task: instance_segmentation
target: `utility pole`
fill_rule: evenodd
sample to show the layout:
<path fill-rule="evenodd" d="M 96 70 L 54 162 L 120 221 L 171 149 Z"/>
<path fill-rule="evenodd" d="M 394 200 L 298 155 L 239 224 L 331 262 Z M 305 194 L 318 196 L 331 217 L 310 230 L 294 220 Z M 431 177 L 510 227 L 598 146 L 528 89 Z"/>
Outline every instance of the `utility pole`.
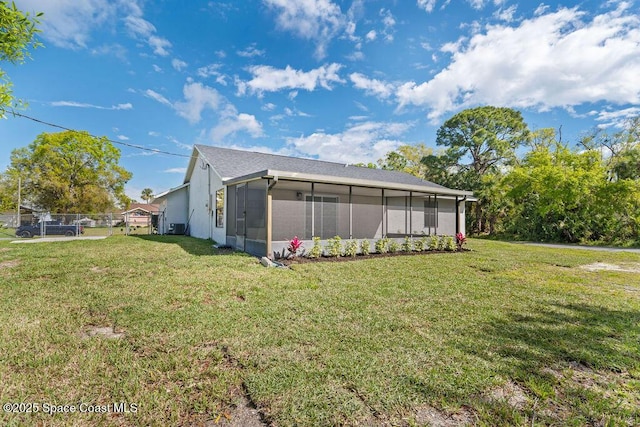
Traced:
<path fill-rule="evenodd" d="M 21 178 L 19 175 L 18 180 L 18 198 L 17 211 L 17 215 L 16 228 L 21 226 Z"/>

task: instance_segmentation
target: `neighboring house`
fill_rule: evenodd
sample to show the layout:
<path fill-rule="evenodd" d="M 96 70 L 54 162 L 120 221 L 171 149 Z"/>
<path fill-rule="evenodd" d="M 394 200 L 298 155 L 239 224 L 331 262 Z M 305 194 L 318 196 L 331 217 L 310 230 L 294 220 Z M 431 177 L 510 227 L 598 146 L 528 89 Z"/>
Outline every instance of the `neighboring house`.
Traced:
<path fill-rule="evenodd" d="M 158 215 L 158 206 L 154 204 L 148 204 L 132 203 L 126 211 L 121 212 L 124 221 L 130 226 L 150 226 L 152 223 L 152 219 L 154 215 Z"/>
<path fill-rule="evenodd" d="M 195 145 L 183 185 L 167 192 L 156 198 L 163 206 L 163 215 L 176 223 L 185 221 L 187 233 L 195 237 L 212 239 L 218 242 L 255 255 L 272 257 L 285 253 L 289 240 L 296 236 L 304 240 L 304 249 L 312 248 L 312 237 L 317 236 L 324 241 L 337 235 L 345 239 L 369 239 L 373 247 L 374 241 L 383 237 L 398 238 L 427 235 L 452 235 L 465 231 L 465 204 L 472 196 L 472 192 L 450 189 L 402 172 L 383 170 L 329 162 L 199 145 Z"/>

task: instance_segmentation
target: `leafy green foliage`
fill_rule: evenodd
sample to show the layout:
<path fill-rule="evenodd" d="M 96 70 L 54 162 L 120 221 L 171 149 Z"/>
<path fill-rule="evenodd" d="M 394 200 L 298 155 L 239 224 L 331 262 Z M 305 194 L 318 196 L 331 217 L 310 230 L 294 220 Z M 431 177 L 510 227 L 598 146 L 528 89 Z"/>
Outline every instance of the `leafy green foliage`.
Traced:
<path fill-rule="evenodd" d="M 52 212 L 77 213 L 87 213 L 106 212 L 112 210 L 116 204 L 125 204 L 128 199 L 124 192 L 124 185 L 131 177 L 131 173 L 118 165 L 121 152 L 110 143 L 106 137 L 96 138 L 85 132 L 67 131 L 58 133 L 42 133 L 27 147 L 14 150 L 11 156 L 11 163 L 4 176 L 14 180 L 19 176 L 22 177 L 23 199 L 42 209 Z"/>
<path fill-rule="evenodd" d="M 381 254 L 389 252 L 388 251 L 389 239 L 387 238 L 381 238 L 376 241 L 374 246 L 377 253 L 381 253 Z"/>
<path fill-rule="evenodd" d="M 421 237 L 421 238 L 414 240 L 413 244 L 414 246 L 414 250 L 418 252 L 421 252 L 425 250 L 426 246 L 426 241 L 427 237 L 425 236 Z"/>
<path fill-rule="evenodd" d="M 411 252 L 413 251 L 414 243 L 413 239 L 406 235 L 402 244 L 401 249 L 404 252 Z"/>
<path fill-rule="evenodd" d="M 342 254 L 342 245 L 341 240 L 342 240 L 340 236 L 335 236 L 332 238 L 328 239 L 326 248 L 325 246 L 327 255 L 331 257 L 340 257 Z"/>
<path fill-rule="evenodd" d="M 141 198 L 145 203 L 149 203 L 153 198 L 153 190 L 150 188 L 146 188 L 141 191 Z"/>
<path fill-rule="evenodd" d="M 399 242 L 398 242 L 394 239 L 390 239 L 389 243 L 388 244 L 388 252 L 393 253 L 397 253 L 400 249 L 401 246 Z"/>
<path fill-rule="evenodd" d="M 442 241 L 442 248 L 447 251 L 455 251 L 457 247 L 455 240 L 453 236 L 443 236 Z"/>
<path fill-rule="evenodd" d="M 317 236 L 316 236 L 312 238 L 313 242 L 313 246 L 310 250 L 307 255 L 308 258 L 318 258 L 322 256 L 322 248 L 320 244 L 321 239 Z"/>
<path fill-rule="evenodd" d="M 357 255 L 358 249 L 358 241 L 356 240 L 349 240 L 344 243 L 344 255 L 348 257 L 354 257 Z"/>
<path fill-rule="evenodd" d="M 370 253 L 370 244 L 369 240 L 365 239 L 364 239 L 360 241 L 360 251 L 362 255 L 369 255 Z"/>
<path fill-rule="evenodd" d="M 436 235 L 430 235 L 428 239 L 428 246 L 427 246 L 429 251 L 433 251 L 438 250 L 439 246 L 439 237 Z"/>
<path fill-rule="evenodd" d="M 20 64 L 30 57 L 29 49 L 42 46 L 42 44 L 34 40 L 36 34 L 41 31 L 36 26 L 39 22 L 40 12 L 34 16 L 18 10 L 14 2 L 0 1 L 0 61 L 5 61 L 15 64 Z M 11 89 L 12 85 L 5 71 L 0 68 L 0 118 L 5 116 L 5 108 L 14 106 L 14 97 Z"/>

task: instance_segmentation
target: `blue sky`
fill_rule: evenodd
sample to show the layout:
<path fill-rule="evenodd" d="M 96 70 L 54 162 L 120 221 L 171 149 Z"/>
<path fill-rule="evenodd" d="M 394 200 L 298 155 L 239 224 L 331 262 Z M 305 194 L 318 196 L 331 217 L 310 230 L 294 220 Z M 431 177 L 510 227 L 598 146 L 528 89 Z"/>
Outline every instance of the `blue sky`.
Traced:
<path fill-rule="evenodd" d="M 123 166 L 134 173 L 126 192 L 138 200 L 142 189 L 149 186 L 157 193 L 182 183 L 192 145 L 198 143 L 353 163 L 374 161 L 399 145 L 421 143 L 435 147 L 435 132 L 445 120 L 463 109 L 483 105 L 507 106 L 520 110 L 531 128 L 561 127 L 564 141 L 575 143 L 581 134 L 596 126 L 617 127 L 625 117 L 640 115 L 640 9 L 633 1 L 550 1 L 545 3 L 502 0 L 250 0 L 244 1 L 42 0 L 16 0 L 19 9 L 45 12 L 40 38 L 46 47 L 32 51 L 32 60 L 18 66 L 2 64 L 14 83 L 14 94 L 29 103 L 25 115 L 126 143 L 179 154 L 175 157 L 121 146 Z M 38 134 L 57 130 L 22 118 L 9 117 L 0 123 L 0 170 L 7 167 L 11 149 L 28 145 Z"/>

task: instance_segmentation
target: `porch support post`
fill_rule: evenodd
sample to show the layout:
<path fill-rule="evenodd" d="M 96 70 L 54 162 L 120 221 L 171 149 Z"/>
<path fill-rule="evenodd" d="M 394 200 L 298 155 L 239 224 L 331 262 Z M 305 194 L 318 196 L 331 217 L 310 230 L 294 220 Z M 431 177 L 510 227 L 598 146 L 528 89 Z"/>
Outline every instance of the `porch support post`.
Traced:
<path fill-rule="evenodd" d="M 311 237 L 313 238 L 315 235 L 315 184 L 313 181 L 311 184 Z"/>
<path fill-rule="evenodd" d="M 268 187 L 267 190 L 267 197 L 266 204 L 267 202 L 266 211 L 266 256 L 271 259 L 272 257 L 272 190 L 273 186 L 271 184 L 269 179 L 267 182 Z"/>
<path fill-rule="evenodd" d="M 388 224 L 386 224 L 387 219 L 385 209 L 385 200 L 384 189 L 383 187 L 381 193 L 382 201 L 381 205 L 382 209 L 382 235 L 383 239 L 386 235 L 385 232 L 388 227 Z"/>
<path fill-rule="evenodd" d="M 460 220 L 459 215 L 460 217 L 459 208 L 459 199 L 457 195 L 455 198 L 455 227 L 456 235 L 461 232 L 460 231 Z"/>
<path fill-rule="evenodd" d="M 353 216 L 352 195 L 352 187 L 350 184 L 349 189 L 349 239 L 353 239 Z"/>
<path fill-rule="evenodd" d="M 409 196 L 409 235 L 412 239 L 413 237 L 412 216 L 412 203 L 413 195 L 412 191 L 410 191 Z"/>

